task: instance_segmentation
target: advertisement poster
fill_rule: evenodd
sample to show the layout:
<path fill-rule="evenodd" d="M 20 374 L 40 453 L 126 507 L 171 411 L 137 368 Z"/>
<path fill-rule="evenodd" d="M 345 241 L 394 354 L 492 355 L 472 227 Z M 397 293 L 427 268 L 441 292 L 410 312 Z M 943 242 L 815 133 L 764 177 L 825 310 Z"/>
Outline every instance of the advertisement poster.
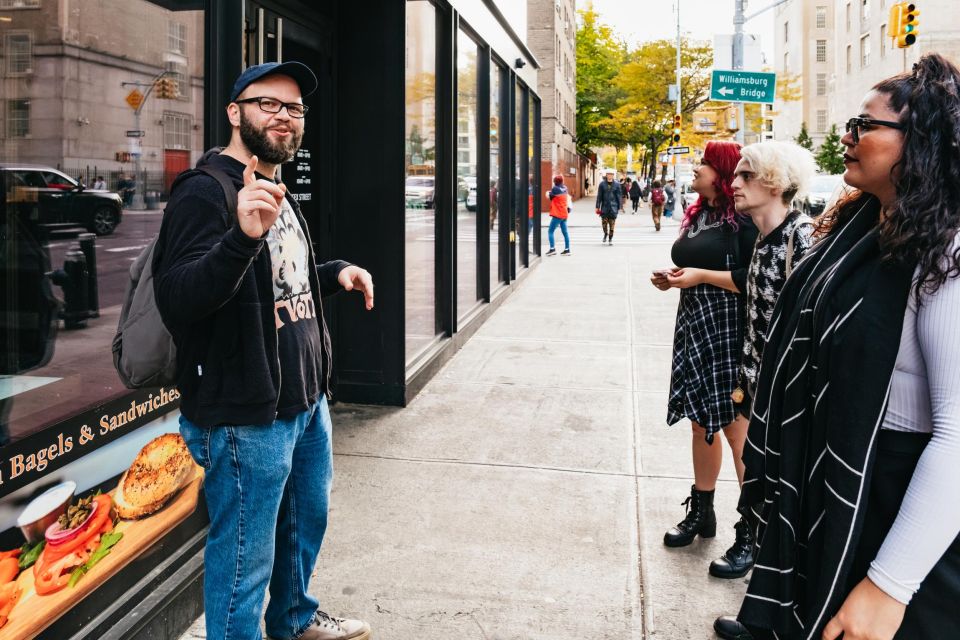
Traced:
<path fill-rule="evenodd" d="M 91 594 L 197 510 L 203 471 L 190 456 L 177 428 L 177 390 L 160 389 L 136 393 L 0 449 L 0 589 L 0 640 L 19 640 L 35 637 Z"/>

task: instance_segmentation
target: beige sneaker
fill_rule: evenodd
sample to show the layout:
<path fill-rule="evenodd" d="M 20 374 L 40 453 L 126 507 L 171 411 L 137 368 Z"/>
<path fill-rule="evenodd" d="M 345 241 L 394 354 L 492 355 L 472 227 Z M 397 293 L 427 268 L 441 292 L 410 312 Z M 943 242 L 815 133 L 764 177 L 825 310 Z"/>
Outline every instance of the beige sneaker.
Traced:
<path fill-rule="evenodd" d="M 365 622 L 358 620 L 345 619 L 333 617 L 322 611 L 318 610 L 312 623 L 301 636 L 299 640 L 368 640 L 372 637 L 370 628 Z"/>

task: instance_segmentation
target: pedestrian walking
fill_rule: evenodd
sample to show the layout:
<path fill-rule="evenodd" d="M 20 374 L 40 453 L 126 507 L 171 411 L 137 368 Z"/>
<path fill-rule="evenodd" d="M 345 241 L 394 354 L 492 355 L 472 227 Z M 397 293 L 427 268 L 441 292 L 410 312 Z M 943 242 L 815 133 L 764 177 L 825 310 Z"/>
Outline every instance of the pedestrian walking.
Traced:
<path fill-rule="evenodd" d="M 556 175 L 553 180 L 553 188 L 546 193 L 551 202 L 550 211 L 550 224 L 548 230 L 549 249 L 546 256 L 556 255 L 555 242 L 555 230 L 560 227 L 565 243 L 565 247 L 561 254 L 567 256 L 571 255 L 570 246 L 570 240 L 567 225 L 568 216 L 571 211 L 568 191 L 564 183 L 563 175 Z"/>
<path fill-rule="evenodd" d="M 318 82 L 308 67 L 295 61 L 250 66 L 236 79 L 226 111 L 233 131 L 227 148 L 209 151 L 201 161 L 229 177 L 236 188 L 236 215 L 230 214 L 220 182 L 208 176 L 188 177 L 171 195 L 158 238 L 155 285 L 158 308 L 176 343 L 181 404 L 180 430 L 194 459 L 205 469 L 204 489 L 210 522 L 205 551 L 204 600 L 207 638 L 214 640 L 252 640 L 261 638 L 260 617 L 268 584 L 271 598 L 264 617 L 267 636 L 279 640 L 366 640 L 371 634 L 365 622 L 336 618 L 319 610 L 318 600 L 307 589 L 326 530 L 332 474 L 332 427 L 328 407 L 332 357 L 321 297 L 345 289 L 363 292 L 367 310 L 373 307 L 373 283 L 368 271 L 339 260 L 316 265 L 309 230 L 298 204 L 275 178 L 278 166 L 293 159 L 302 140 L 306 111 L 301 98 L 315 91 Z"/>
<path fill-rule="evenodd" d="M 665 198 L 664 209 L 664 217 L 672 218 L 676 202 L 676 187 L 674 179 L 668 179 L 664 187 Z"/>
<path fill-rule="evenodd" d="M 844 182 L 856 189 L 823 216 L 816 233 L 824 234 L 787 280 L 773 315 L 757 383 L 744 461 L 748 470 L 740 502 L 760 517 L 757 563 L 738 617 L 759 638 L 843 640 L 960 638 L 960 503 L 954 494 L 960 482 L 960 340 L 960 180 L 960 96 L 960 70 L 940 55 L 927 54 L 910 71 L 879 82 L 866 94 L 858 115 L 847 122 Z"/>
<path fill-rule="evenodd" d="M 641 198 L 642 190 L 638 181 L 634 180 L 631 185 L 629 193 L 632 202 L 633 214 L 636 214 L 638 209 L 640 198 Z"/>
<path fill-rule="evenodd" d="M 715 535 L 714 493 L 722 462 L 722 446 L 714 435 L 721 430 L 730 445 L 738 479 L 742 478 L 741 448 L 747 425 L 736 422 L 737 408 L 731 396 L 735 388 L 743 339 L 743 321 L 747 272 L 757 232 L 749 216 L 738 214 L 734 208 L 731 185 L 735 168 L 740 159 L 740 145 L 734 142 L 711 141 L 707 143 L 701 164 L 694 171 L 693 188 L 701 195 L 683 219 L 680 236 L 672 247 L 672 258 L 677 267 L 654 272 L 651 282 L 662 291 L 674 287 L 681 289 L 675 332 L 667 421 L 671 425 L 687 417 L 692 423 L 692 452 L 695 481 L 685 505 L 689 507 L 683 520 L 664 534 L 664 545 L 673 547 L 688 546 L 697 535 L 707 538 Z"/>
<path fill-rule="evenodd" d="M 614 180 L 613 170 L 608 170 L 605 175 L 605 180 L 601 182 L 597 191 L 596 206 L 596 214 L 600 216 L 603 233 L 602 243 L 612 244 L 616 220 L 620 209 L 621 195 L 620 184 Z"/>
<path fill-rule="evenodd" d="M 662 215 L 666 198 L 663 190 L 659 181 L 654 181 L 652 190 L 651 191 L 651 212 L 656 231 L 660 231 L 661 227 L 661 215 Z"/>
<path fill-rule="evenodd" d="M 737 383 L 733 398 L 738 405 L 737 426 L 732 433 L 745 435 L 759 366 L 774 305 L 788 276 L 812 243 L 813 220 L 798 210 L 790 210 L 794 198 L 805 194 L 815 173 L 814 159 L 809 151 L 792 143 L 769 141 L 743 147 L 732 185 L 735 208 L 739 214 L 749 215 L 759 232 L 748 269 L 746 284 L 746 307 L 745 332 Z M 748 509 L 736 524 L 734 544 L 721 556 L 710 564 L 709 573 L 716 577 L 729 579 L 742 577 L 753 567 L 756 521 Z M 742 452 L 744 441 L 732 443 L 734 451 Z"/>

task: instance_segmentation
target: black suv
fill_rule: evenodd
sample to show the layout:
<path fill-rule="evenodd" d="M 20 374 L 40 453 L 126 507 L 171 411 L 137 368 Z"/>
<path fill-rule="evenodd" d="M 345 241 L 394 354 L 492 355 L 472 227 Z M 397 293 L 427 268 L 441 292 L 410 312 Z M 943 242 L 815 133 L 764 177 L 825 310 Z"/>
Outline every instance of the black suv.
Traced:
<path fill-rule="evenodd" d="M 89 190 L 58 170 L 45 166 L 0 164 L 0 173 L 5 184 L 8 203 L 17 203 L 21 206 L 35 204 L 38 215 L 37 222 L 49 228 L 65 228 L 81 226 L 98 235 L 110 235 L 122 219 L 122 199 L 117 193 Z"/>

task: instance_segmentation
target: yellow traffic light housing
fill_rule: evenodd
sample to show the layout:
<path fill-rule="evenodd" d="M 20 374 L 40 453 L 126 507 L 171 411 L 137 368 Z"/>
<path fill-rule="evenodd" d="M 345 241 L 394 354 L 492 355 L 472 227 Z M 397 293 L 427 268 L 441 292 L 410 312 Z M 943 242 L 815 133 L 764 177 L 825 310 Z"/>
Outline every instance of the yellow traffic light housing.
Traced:
<path fill-rule="evenodd" d="M 158 99 L 175 99 L 179 97 L 178 86 L 176 79 L 171 77 L 164 76 L 156 80 L 154 87 Z"/>
<path fill-rule="evenodd" d="M 681 137 L 681 130 L 682 118 L 680 114 L 676 114 L 674 117 L 672 141 L 674 145 L 679 144 Z"/>
<path fill-rule="evenodd" d="M 915 3 L 901 2 L 891 6 L 888 23 L 888 32 L 898 48 L 906 48 L 914 44 L 919 34 L 919 24 L 918 17 L 920 13 Z"/>

